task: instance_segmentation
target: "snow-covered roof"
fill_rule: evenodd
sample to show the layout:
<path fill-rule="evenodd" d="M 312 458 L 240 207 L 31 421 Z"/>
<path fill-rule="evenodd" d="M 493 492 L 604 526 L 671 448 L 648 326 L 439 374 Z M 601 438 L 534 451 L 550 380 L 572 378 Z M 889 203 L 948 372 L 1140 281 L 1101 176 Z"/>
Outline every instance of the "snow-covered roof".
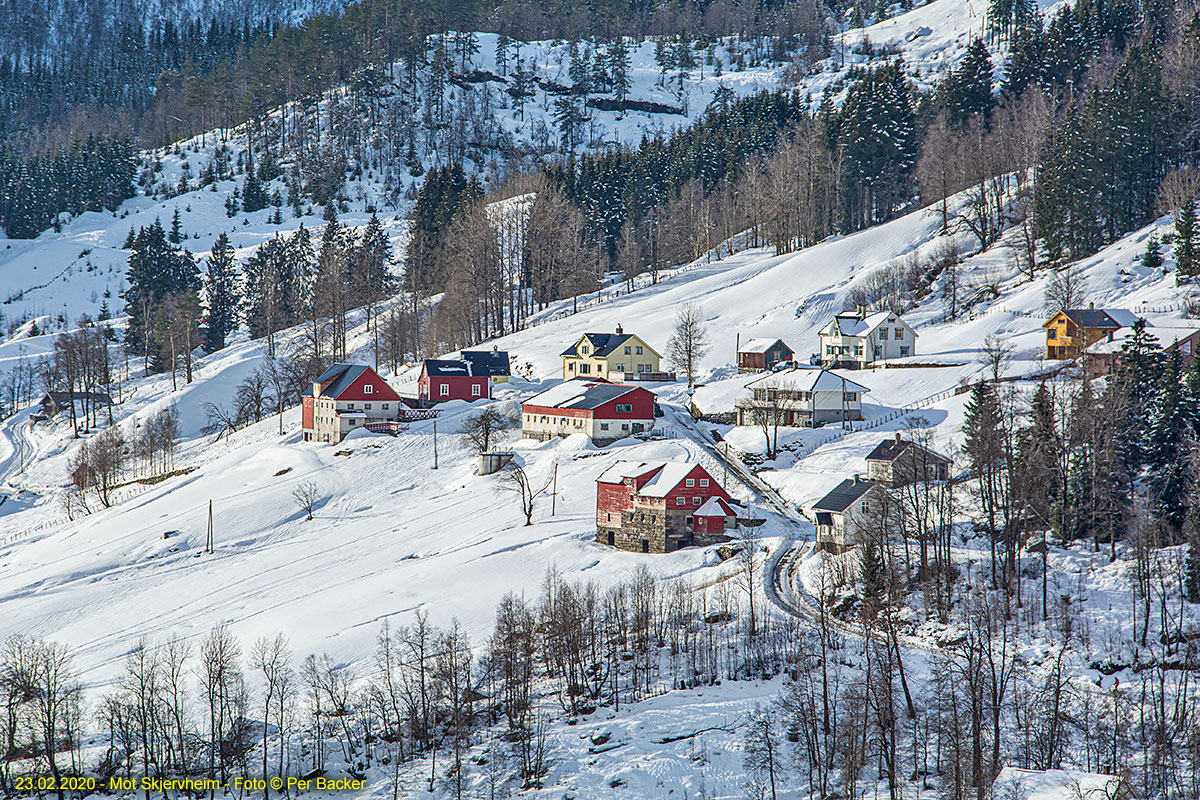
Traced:
<path fill-rule="evenodd" d="M 340 417 L 344 417 L 348 418 L 352 417 L 357 418 L 364 418 L 367 416 L 365 412 L 360 410 L 349 410 L 341 409 L 339 410 L 335 410 L 335 414 Z"/>
<path fill-rule="evenodd" d="M 639 490 L 638 494 L 649 497 L 664 497 L 681 482 L 698 465 L 685 462 L 642 462 L 620 461 L 607 468 L 597 479 L 597 483 L 619 484 L 627 479 L 641 476 L 654 472 L 653 477 Z"/>
<path fill-rule="evenodd" d="M 889 324 L 904 323 L 899 315 L 886 311 L 882 311 L 861 317 L 857 312 L 843 312 L 835 317 L 834 323 L 838 328 L 839 333 L 844 336 L 867 336 L 877 328 L 891 320 Z"/>
<path fill-rule="evenodd" d="M 591 379 L 578 377 L 563 382 L 532 397 L 525 401 L 525 405 L 546 407 L 591 410 L 620 397 L 639 391 L 648 391 L 639 387 L 622 385 Z"/>
<path fill-rule="evenodd" d="M 777 343 L 783 344 L 785 348 L 790 349 L 781 339 L 759 338 L 750 338 L 741 344 L 739 352 L 754 353 L 764 353 L 771 349 Z"/>
<path fill-rule="evenodd" d="M 782 389 L 792 391 L 853 391 L 865 393 L 870 392 L 868 388 L 831 370 L 802 367 L 797 367 L 772 373 L 747 384 L 747 388 Z"/>
<path fill-rule="evenodd" d="M 1071 798 L 1082 800 L 1117 800 L 1121 795 L 1122 780 L 1116 776 L 1072 770 L 1033 770 L 1004 767 L 993 783 L 993 796 L 998 800 L 1020 799 L 1025 800 L 1064 800 Z"/>
<path fill-rule="evenodd" d="M 695 464 L 684 462 L 665 462 L 659 472 L 639 490 L 639 494 L 649 497 L 664 497 L 684 480 L 686 476 L 695 468 Z"/>
<path fill-rule="evenodd" d="M 662 466 L 663 462 L 646 462 L 618 461 L 608 468 L 596 479 L 598 483 L 608 483 L 613 484 L 620 483 L 627 479 L 641 476 Z"/>
<path fill-rule="evenodd" d="M 1200 328 L 1169 323 L 1151 327 L 1147 322 L 1147 333 L 1156 338 L 1159 345 L 1165 348 L 1171 347 L 1174 343 L 1183 341 L 1200 331 Z M 1132 328 L 1127 327 L 1113 333 L 1111 340 L 1105 338 L 1088 348 L 1089 353 L 1106 353 L 1119 352 L 1133 332 Z"/>
<path fill-rule="evenodd" d="M 474 377 L 471 361 L 452 359 L 426 359 L 423 364 L 423 369 L 426 375 L 444 377 Z"/>
<path fill-rule="evenodd" d="M 1123 327 L 1131 327 L 1139 320 L 1140 316 L 1135 312 L 1127 309 L 1117 308 L 1107 308 L 1103 310 L 1112 320 Z"/>
<path fill-rule="evenodd" d="M 707 517 L 728 516 L 737 516 L 733 509 L 719 497 L 713 496 L 692 513 L 695 516 Z"/>

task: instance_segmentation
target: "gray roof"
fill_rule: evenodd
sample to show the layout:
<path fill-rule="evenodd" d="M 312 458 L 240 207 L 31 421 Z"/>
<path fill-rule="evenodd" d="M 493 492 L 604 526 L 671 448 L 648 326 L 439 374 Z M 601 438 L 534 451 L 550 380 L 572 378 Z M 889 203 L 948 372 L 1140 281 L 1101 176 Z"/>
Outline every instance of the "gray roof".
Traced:
<path fill-rule="evenodd" d="M 462 360 L 470 363 L 474 375 L 497 377 L 510 375 L 510 361 L 507 351 L 492 350 L 488 351 L 469 351 L 463 350 L 460 354 Z"/>
<path fill-rule="evenodd" d="M 610 401 L 638 391 L 649 391 L 639 387 L 603 382 L 597 382 L 593 379 L 578 377 L 557 385 L 526 400 L 525 405 L 555 408 L 566 408 L 586 410 L 593 410 Z"/>
<path fill-rule="evenodd" d="M 843 512 L 872 488 L 879 485 L 873 481 L 860 479 L 846 479 L 813 505 L 813 511 Z"/>
<path fill-rule="evenodd" d="M 1065 309 L 1061 312 L 1079 327 L 1091 329 L 1110 329 L 1115 330 L 1123 327 L 1102 309 Z"/>
<path fill-rule="evenodd" d="M 893 438 L 882 440 L 866 457 L 866 461 L 892 461 L 899 457 L 909 446 L 916 446 L 925 451 L 932 460 L 949 463 L 949 459 L 933 451 L 906 440 Z"/>
<path fill-rule="evenodd" d="M 46 404 L 47 399 L 51 400 L 54 404 L 61 406 L 65 406 L 74 401 L 85 400 L 110 404 L 112 403 L 111 397 L 107 393 L 99 392 L 80 392 L 50 391 L 43 398 L 41 402 L 42 406 Z"/>
<path fill-rule="evenodd" d="M 585 333 L 584 336 L 588 339 L 593 351 L 591 355 L 602 357 L 609 355 L 631 338 L 631 334 L 619 333 Z M 578 356 L 576 349 L 577 342 L 560 354 L 563 356 Z"/>
<path fill-rule="evenodd" d="M 322 384 L 329 384 L 322 389 L 321 396 L 337 398 L 344 391 L 364 372 L 370 368 L 365 365 L 338 363 L 331 366 L 316 379 L 315 383 Z M 312 387 L 310 386 L 300 395 L 303 397 L 312 396 Z"/>

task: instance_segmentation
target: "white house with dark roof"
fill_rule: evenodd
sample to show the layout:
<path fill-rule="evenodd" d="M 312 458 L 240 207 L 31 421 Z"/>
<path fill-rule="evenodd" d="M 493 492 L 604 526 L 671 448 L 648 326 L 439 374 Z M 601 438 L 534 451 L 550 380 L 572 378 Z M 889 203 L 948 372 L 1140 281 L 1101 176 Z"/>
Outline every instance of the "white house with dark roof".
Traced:
<path fill-rule="evenodd" d="M 916 332 L 897 314 L 885 311 L 868 314 L 859 310 L 841 312 L 820 332 L 821 364 L 828 367 L 860 368 L 916 355 Z"/>
<path fill-rule="evenodd" d="M 916 442 L 904 439 L 898 431 L 893 438 L 881 441 L 866 457 L 868 478 L 893 488 L 924 481 L 944 481 L 949 479 L 951 459 Z"/>
<path fill-rule="evenodd" d="M 760 425 L 764 414 L 773 422 L 776 414 L 782 427 L 815 427 L 830 422 L 862 419 L 862 398 L 870 389 L 831 370 L 800 367 L 773 372 L 747 384 L 751 396 L 738 402 L 738 425 Z"/>
<path fill-rule="evenodd" d="M 561 383 L 528 399 L 522 406 L 522 437 L 542 441 L 557 437 L 580 433 L 586 435 L 596 444 L 607 444 L 626 437 L 651 430 L 654 425 L 655 395 L 644 388 L 612 383 L 599 379 L 576 378 Z"/>
<path fill-rule="evenodd" d="M 303 437 L 305 441 L 339 443 L 347 433 L 374 423 L 396 421 L 407 407 L 395 390 L 369 366 L 339 363 L 333 365 L 315 380 L 301 395 Z"/>
<path fill-rule="evenodd" d="M 884 487 L 880 484 L 857 475 L 843 481 L 811 506 L 811 511 L 816 527 L 817 547 L 835 552 L 841 552 L 859 543 L 861 530 L 867 525 L 890 524 L 898 511 Z"/>

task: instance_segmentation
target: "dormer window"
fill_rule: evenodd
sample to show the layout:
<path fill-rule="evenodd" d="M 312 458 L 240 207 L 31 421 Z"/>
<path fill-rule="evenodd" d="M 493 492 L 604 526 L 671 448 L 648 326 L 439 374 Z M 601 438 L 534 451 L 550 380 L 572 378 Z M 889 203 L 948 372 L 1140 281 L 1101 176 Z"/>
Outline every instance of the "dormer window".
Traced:
<path fill-rule="evenodd" d="M 374 387 L 370 384 L 366 384 L 363 388 L 365 394 L 372 394 Z"/>
<path fill-rule="evenodd" d="M 583 345 L 581 348 L 581 352 L 586 355 L 590 353 L 590 349 L 587 345 Z"/>

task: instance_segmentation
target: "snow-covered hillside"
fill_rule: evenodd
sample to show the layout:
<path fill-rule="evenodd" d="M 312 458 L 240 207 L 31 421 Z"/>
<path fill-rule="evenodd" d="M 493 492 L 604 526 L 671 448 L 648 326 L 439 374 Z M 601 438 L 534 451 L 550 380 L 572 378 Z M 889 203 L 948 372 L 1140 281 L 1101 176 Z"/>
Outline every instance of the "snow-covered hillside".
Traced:
<path fill-rule="evenodd" d="M 954 391 L 987 371 L 980 350 L 993 337 L 1014 347 L 1005 373 L 1022 392 L 1049 369 L 1042 326 L 1049 273 L 1030 279 L 1016 267 L 1017 230 L 959 264 L 957 278 L 972 304 L 958 315 L 949 314 L 944 278 L 935 281 L 904 317 L 918 332 L 917 353 L 886 368 L 852 375 L 868 388 L 862 421 L 851 428 L 790 429 L 779 435 L 786 449 L 749 479 L 725 472 L 713 433 L 744 454 L 764 451 L 761 429 L 692 421 L 689 406 L 708 416 L 731 411 L 755 376 L 737 375 L 736 344 L 752 337 L 783 338 L 803 361 L 818 350 L 818 331 L 881 271 L 902 263 L 928 263 L 951 244 L 971 254 L 971 240 L 943 232 L 940 211 L 922 208 L 886 224 L 783 255 L 755 248 L 679 266 L 627 293 L 622 285 L 542 309 L 528 328 L 481 344 L 507 350 L 528 375 L 497 386 L 491 405 L 513 415 L 523 399 L 559 381 L 562 350 L 584 332 L 625 328 L 665 354 L 676 308 L 698 306 L 711 345 L 693 392 L 682 381 L 653 386 L 663 410 L 660 439 L 628 439 L 600 450 L 579 436 L 537 444 L 509 431 L 505 442 L 537 484 L 549 483 L 527 527 L 517 497 L 497 476 L 480 476 L 457 431 L 490 401 L 448 403 L 436 420 L 411 423 L 396 437 L 358 432 L 336 447 L 302 442 L 298 405 L 226 436 L 205 433 L 207 403 L 226 404 L 246 376 L 267 362 L 264 344 L 241 333 L 223 350 L 199 358 L 194 382 L 173 388 L 171 376 L 129 374 L 112 415 L 129 432 L 168 407 L 179 411 L 179 442 L 170 476 L 138 476 L 115 491 L 113 507 L 67 508 L 70 464 L 80 444 L 66 419 L 32 422 L 29 407 L 0 422 L 0 639 L 15 631 L 68 643 L 89 690 L 111 689 L 134 642 L 178 637 L 194 644 L 223 622 L 245 643 L 286 630 L 297 655 L 328 653 L 339 666 L 370 674 L 381 624 L 408 625 L 419 610 L 440 626 L 456 620 L 477 647 L 492 634 L 497 603 L 506 594 L 537 597 L 551 571 L 567 581 L 613 587 L 642 568 L 701 594 L 739 585 L 741 565 L 713 548 L 693 548 L 665 555 L 630 554 L 595 543 L 595 478 L 617 460 L 697 459 L 767 519 L 757 536 L 774 559 L 814 533 L 796 511 L 863 466 L 863 456 L 882 439 L 915 425 L 930 429 L 933 444 L 948 455 L 959 452 L 965 396 Z M 225 179 L 208 189 L 133 198 L 112 214 L 88 213 L 33 241 L 0 240 L 0 277 L 7 338 L 0 342 L 0 377 L 22 359 L 46 354 L 80 314 L 121 309 L 128 231 L 179 214 L 191 251 L 203 254 L 221 233 L 228 233 L 241 258 L 274 235 L 321 225 L 321 215 L 305 202 L 298 218 L 283 204 L 284 223 L 270 222 L 277 209 L 226 216 L 226 202 L 239 182 Z M 548 732 L 552 763 L 542 797 L 741 796 L 743 717 L 779 692 L 778 679 L 689 688 L 581 719 L 556 716 Z M 981 24 L 982 8 L 956 0 L 937 0 L 906 14 L 841 36 L 846 47 L 799 84 L 814 95 L 838 82 L 861 56 L 852 46 L 866 34 L 875 44 L 894 42 L 923 83 L 951 64 Z M 697 68 L 681 95 L 659 85 L 652 43 L 641 43 L 634 56 L 632 98 L 680 107 L 680 113 L 594 112 L 590 145 L 624 144 L 697 118 L 720 85 L 743 95 L 779 84 L 783 66 Z M 1169 229 L 1165 217 L 1075 265 L 1083 297 L 1098 308 L 1124 308 L 1173 334 L 1190 328 L 1167 249 L 1166 272 L 1140 266 L 1146 240 Z M 348 183 L 340 220 L 357 228 L 379 211 L 396 254 L 403 251 L 414 176 L 392 185 L 370 169 Z M 1121 632 L 1118 590 L 1124 569 L 1089 553 L 1055 552 L 1055 585 L 1095 597 L 1098 637 Z M 236 157 L 247 146 L 244 130 L 223 141 L 213 133 L 155 155 L 154 187 L 176 186 L 186 169 L 193 177 L 223 145 Z M 552 102 L 544 96 L 519 116 L 509 108 L 496 113 L 505 135 L 536 156 L 553 118 Z M 545 81 L 563 81 L 568 58 L 561 43 L 531 43 L 522 50 Z M 914 682 L 930 679 L 928 655 L 940 630 L 909 630 Z M 364 314 L 351 316 L 350 351 L 357 362 L 372 359 Z M 387 376 L 400 391 L 412 391 L 420 367 L 411 365 Z M 494 72 L 495 39 L 482 36 L 476 69 Z M 811 588 L 823 556 L 801 563 L 798 586 Z M 1046 640 L 1025 641 L 1033 665 L 1050 652 Z M 295 496 L 300 489 L 318 497 L 310 521 Z M 959 556 L 966 570 L 983 552 L 965 540 Z M 1074 678 L 1095 679 L 1090 666 L 1073 664 Z M 284 344 L 305 334 L 295 328 L 281 333 Z M 387 787 L 376 781 L 368 793 L 383 798 Z M 205 550 L 211 520 L 214 552 Z"/>

